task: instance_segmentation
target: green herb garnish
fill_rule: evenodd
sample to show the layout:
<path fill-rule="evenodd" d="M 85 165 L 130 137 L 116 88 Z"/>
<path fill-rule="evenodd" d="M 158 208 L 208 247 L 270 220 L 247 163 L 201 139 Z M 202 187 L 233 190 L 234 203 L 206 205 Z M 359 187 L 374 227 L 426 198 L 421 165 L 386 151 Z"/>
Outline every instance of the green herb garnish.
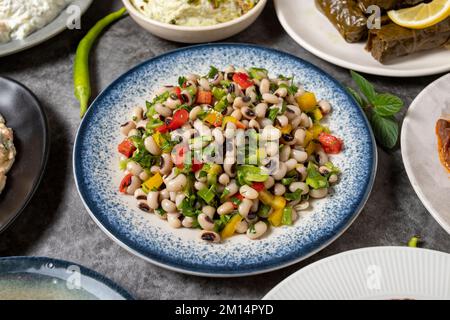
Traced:
<path fill-rule="evenodd" d="M 348 88 L 349 93 L 353 96 L 355 100 L 366 113 L 372 126 L 377 141 L 384 147 L 390 149 L 394 148 L 397 143 L 399 134 L 399 124 L 394 116 L 400 112 L 404 105 L 403 101 L 397 96 L 387 93 L 377 93 L 373 85 L 367 80 L 356 72 L 351 71 L 352 78 L 359 88 L 360 93 L 351 88 Z"/>

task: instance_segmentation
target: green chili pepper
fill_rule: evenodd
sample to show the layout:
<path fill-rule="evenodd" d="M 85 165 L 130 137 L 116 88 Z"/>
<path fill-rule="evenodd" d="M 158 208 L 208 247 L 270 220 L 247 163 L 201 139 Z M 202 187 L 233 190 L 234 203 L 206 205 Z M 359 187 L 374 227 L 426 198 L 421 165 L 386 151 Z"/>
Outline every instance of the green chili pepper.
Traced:
<path fill-rule="evenodd" d="M 411 238 L 408 242 L 408 247 L 415 247 L 413 248 L 417 247 L 420 241 L 420 237 L 419 236 L 415 236 Z"/>
<path fill-rule="evenodd" d="M 89 69 L 89 54 L 93 45 L 98 37 L 106 27 L 120 18 L 126 13 L 126 8 L 119 9 L 120 10 L 110 14 L 99 21 L 97 23 L 87 34 L 81 41 L 78 46 L 74 63 L 74 84 L 75 96 L 80 103 L 80 114 L 82 118 L 87 111 L 89 100 L 91 95 L 91 91 Z"/>

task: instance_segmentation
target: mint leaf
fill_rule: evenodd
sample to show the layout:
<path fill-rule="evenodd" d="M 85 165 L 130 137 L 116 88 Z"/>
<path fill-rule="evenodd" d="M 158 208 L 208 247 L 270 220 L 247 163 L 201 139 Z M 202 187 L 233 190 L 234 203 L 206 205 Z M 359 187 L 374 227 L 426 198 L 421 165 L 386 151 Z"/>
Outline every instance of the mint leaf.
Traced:
<path fill-rule="evenodd" d="M 350 87 L 347 87 L 347 89 L 350 94 L 355 100 L 361 108 L 365 108 L 365 103 L 363 99 L 357 91 Z"/>
<path fill-rule="evenodd" d="M 392 116 L 398 113 L 402 108 L 404 104 L 402 100 L 398 97 L 391 94 L 386 93 L 384 94 L 377 94 L 372 103 L 374 107 L 374 111 L 379 115 L 383 117 Z"/>
<path fill-rule="evenodd" d="M 369 102 L 373 103 L 373 101 L 377 95 L 374 87 L 370 82 L 360 75 L 352 70 L 351 71 L 351 75 L 353 79 L 358 86 L 361 92 L 362 92 Z"/>
<path fill-rule="evenodd" d="M 396 145 L 398 138 L 399 132 L 399 128 L 398 124 L 393 116 L 387 117 L 382 117 L 377 112 L 373 112 L 370 120 L 374 134 L 378 142 L 383 146 L 387 148 L 392 149 Z"/>

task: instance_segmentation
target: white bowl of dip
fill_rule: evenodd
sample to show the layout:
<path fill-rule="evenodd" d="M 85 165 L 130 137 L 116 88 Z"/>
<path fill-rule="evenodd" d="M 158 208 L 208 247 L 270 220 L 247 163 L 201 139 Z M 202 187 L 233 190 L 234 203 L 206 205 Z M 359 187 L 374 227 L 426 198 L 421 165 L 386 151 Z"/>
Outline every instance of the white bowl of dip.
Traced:
<path fill-rule="evenodd" d="M 256 20 L 263 10 L 268 0 L 261 0 L 250 10 L 241 16 L 229 21 L 212 25 L 204 26 L 190 26 L 178 25 L 162 22 L 151 18 L 147 16 L 141 11 L 137 9 L 131 0 L 122 0 L 130 15 L 135 22 L 148 31 L 159 37 L 173 41 L 185 43 L 202 43 L 222 40 L 232 36 L 242 31 L 248 27 Z"/>

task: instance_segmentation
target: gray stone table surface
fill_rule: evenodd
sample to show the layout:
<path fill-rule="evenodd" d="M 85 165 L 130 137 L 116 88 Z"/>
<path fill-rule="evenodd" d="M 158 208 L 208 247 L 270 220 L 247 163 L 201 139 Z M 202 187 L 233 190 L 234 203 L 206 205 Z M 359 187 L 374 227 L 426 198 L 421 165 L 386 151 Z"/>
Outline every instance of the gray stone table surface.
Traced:
<path fill-rule="evenodd" d="M 38 97 L 44 106 L 49 119 L 52 144 L 47 171 L 41 186 L 28 207 L 13 225 L 0 236 L 0 256 L 24 255 L 33 256 L 48 256 L 73 261 L 94 269 L 117 282 L 138 299 L 260 299 L 279 282 L 302 267 L 320 259 L 348 250 L 371 246 L 402 246 L 412 235 L 419 234 L 424 238 L 424 247 L 450 253 L 450 237 L 435 221 L 423 206 L 410 185 L 403 165 L 400 149 L 390 153 L 379 149 L 379 165 L 375 185 L 370 199 L 358 219 L 340 238 L 324 250 L 307 260 L 287 268 L 262 275 L 233 279 L 213 279 L 185 275 L 159 268 L 132 255 L 110 240 L 93 222 L 84 208 L 76 189 L 72 172 L 72 150 L 76 132 L 80 122 L 77 104 L 73 96 L 71 68 L 77 44 L 87 28 L 91 26 L 102 16 L 121 5 L 119 1 L 96 1 L 82 19 L 82 31 L 66 31 L 51 40 L 24 52 L 0 59 L 0 75 L 13 78 L 28 86 Z M 121 74 L 135 65 L 150 58 L 181 46 L 155 37 L 138 26 L 127 16 L 110 28 L 95 46 L 92 61 L 92 79 L 94 93 L 98 93 Z M 313 63 L 332 75 L 343 84 L 350 85 L 351 81 L 348 71 L 319 59 L 296 44 L 284 31 L 278 21 L 271 2 L 256 23 L 244 32 L 226 41 L 232 42 L 253 43 L 289 52 Z M 438 76 L 402 79 L 368 76 L 380 91 L 387 91 L 395 93 L 402 97 L 408 105 L 423 88 L 438 77 Z"/>

